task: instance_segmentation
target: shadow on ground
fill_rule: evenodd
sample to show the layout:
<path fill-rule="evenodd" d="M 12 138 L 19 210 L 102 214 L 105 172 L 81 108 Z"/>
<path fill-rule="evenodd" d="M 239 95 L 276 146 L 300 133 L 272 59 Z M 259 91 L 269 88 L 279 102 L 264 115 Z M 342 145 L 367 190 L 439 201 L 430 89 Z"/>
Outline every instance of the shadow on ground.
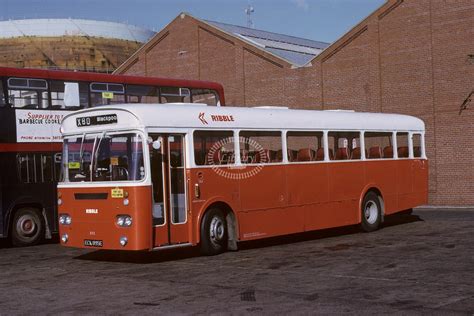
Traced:
<path fill-rule="evenodd" d="M 9 248 L 14 248 L 16 247 L 12 245 L 10 238 L 0 238 L 0 249 Z M 54 234 L 51 239 L 46 239 L 39 244 L 55 244 L 59 243 L 59 236 L 56 234 Z"/>
<path fill-rule="evenodd" d="M 185 248 L 181 248 L 162 250 L 150 252 L 141 252 L 119 251 L 100 250 L 94 251 L 75 257 L 73 259 L 112 262 L 118 262 L 142 264 L 147 264 L 164 262 L 182 260 L 200 256 L 199 247 L 189 247 Z M 289 235 L 239 243 L 239 250 L 245 250 L 289 244 L 339 236 L 360 233 L 359 226 L 349 226 L 302 233 Z M 406 212 L 386 217 L 382 228 L 410 223 L 419 221 L 423 221 L 418 215 L 414 215 L 409 212 Z"/>

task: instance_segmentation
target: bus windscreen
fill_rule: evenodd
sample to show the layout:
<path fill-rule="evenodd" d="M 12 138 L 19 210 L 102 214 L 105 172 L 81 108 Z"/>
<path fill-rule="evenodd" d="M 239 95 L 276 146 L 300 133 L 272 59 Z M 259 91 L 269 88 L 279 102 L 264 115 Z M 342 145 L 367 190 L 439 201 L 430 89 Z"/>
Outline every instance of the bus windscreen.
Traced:
<path fill-rule="evenodd" d="M 143 150 L 142 138 L 139 134 L 133 133 L 90 135 L 76 137 L 66 138 L 64 142 L 63 163 L 63 177 L 65 182 L 132 181 L 138 181 L 144 178 Z"/>

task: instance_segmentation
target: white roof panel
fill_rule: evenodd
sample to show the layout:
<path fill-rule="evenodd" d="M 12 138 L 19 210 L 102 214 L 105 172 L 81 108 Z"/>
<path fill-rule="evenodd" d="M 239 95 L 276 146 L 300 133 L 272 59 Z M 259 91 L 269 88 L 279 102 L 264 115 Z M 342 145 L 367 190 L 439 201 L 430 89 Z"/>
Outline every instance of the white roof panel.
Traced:
<path fill-rule="evenodd" d="M 82 116 L 108 114 L 116 112 L 128 111 L 139 120 L 136 127 L 189 128 L 206 129 L 204 128 L 250 129 L 254 128 L 308 130 L 312 129 L 331 130 L 367 130 L 388 131 L 392 130 L 413 131 L 424 131 L 425 127 L 424 122 L 416 117 L 397 114 L 373 113 L 342 111 L 323 111 L 283 109 L 238 107 L 204 107 L 200 105 L 187 104 L 183 103 L 179 105 L 153 104 L 141 104 L 105 106 L 79 111 L 69 115 L 63 120 L 63 130 L 67 134 L 77 130 L 75 116 Z M 89 127 L 88 129 L 92 130 L 97 129 L 102 130 L 108 126 Z M 86 132 L 86 127 L 80 129 Z"/>

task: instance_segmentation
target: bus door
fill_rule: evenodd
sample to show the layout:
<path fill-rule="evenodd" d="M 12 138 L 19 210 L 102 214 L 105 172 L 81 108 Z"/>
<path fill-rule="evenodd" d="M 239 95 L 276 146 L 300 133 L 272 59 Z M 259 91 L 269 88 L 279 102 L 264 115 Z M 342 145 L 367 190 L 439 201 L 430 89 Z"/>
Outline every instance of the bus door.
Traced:
<path fill-rule="evenodd" d="M 150 150 L 150 160 L 152 181 L 153 203 L 154 247 L 183 243 L 187 243 L 189 240 L 187 214 L 187 204 L 185 168 L 185 154 L 184 135 L 178 134 L 149 134 L 153 141 Z"/>

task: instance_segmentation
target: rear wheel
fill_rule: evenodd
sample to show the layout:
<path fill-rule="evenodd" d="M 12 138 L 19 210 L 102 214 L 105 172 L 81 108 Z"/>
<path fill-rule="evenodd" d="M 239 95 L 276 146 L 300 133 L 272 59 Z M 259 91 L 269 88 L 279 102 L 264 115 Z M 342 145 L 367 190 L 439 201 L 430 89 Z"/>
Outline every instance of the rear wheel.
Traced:
<path fill-rule="evenodd" d="M 45 231 L 45 227 L 43 219 L 40 213 L 37 209 L 31 208 L 21 208 L 15 212 L 12 223 L 11 237 L 13 246 L 26 246 L 35 245 L 42 241 L 44 236 Z"/>
<path fill-rule="evenodd" d="M 225 217 L 223 213 L 220 209 L 214 208 L 206 212 L 202 221 L 201 228 L 201 240 L 200 245 L 201 249 L 201 253 L 205 255 L 215 255 L 224 252 L 227 248 L 227 242 L 228 238 L 227 227 Z"/>
<path fill-rule="evenodd" d="M 365 196 L 362 204 L 361 213 L 361 227 L 365 232 L 369 232 L 374 231 L 378 229 L 381 221 L 381 206 L 378 194 L 370 190 Z"/>

